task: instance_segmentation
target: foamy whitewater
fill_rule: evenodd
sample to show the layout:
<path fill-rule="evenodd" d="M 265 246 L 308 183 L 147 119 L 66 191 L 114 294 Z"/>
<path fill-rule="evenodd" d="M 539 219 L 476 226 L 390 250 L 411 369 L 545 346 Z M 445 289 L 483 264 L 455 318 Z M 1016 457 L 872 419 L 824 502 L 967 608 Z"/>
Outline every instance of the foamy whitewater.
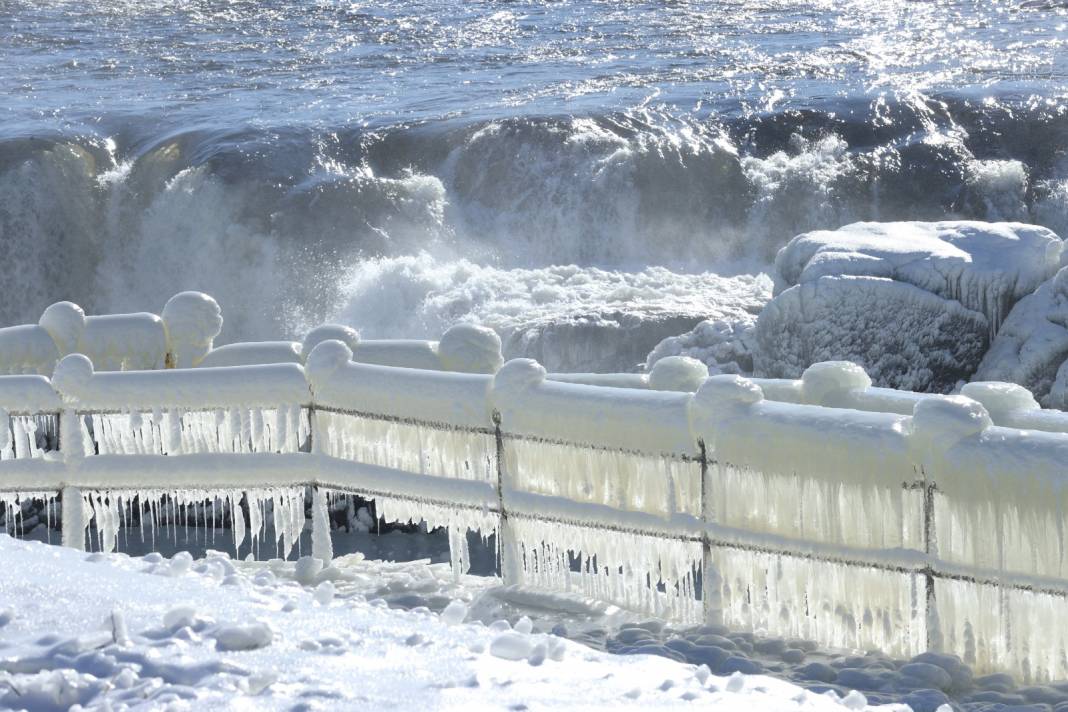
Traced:
<path fill-rule="evenodd" d="M 455 321 L 480 321 L 502 330 L 508 355 L 532 355 L 556 370 L 631 369 L 663 337 L 687 332 L 703 319 L 737 320 L 771 297 L 761 277 L 776 250 L 799 232 L 862 220 L 970 218 L 1024 220 L 1068 233 L 1068 11 L 1057 2 L 807 2 L 664 4 L 433 2 L 163 2 L 140 0 L 38 3 L 15 0 L 0 4 L 0 238 L 1 324 L 33 323 L 47 304 L 68 298 L 92 313 L 159 310 L 170 294 L 197 288 L 217 297 L 227 318 L 220 341 L 301 336 L 308 326 L 333 318 L 376 335 L 434 337 Z M 587 342 L 568 353 L 560 344 L 579 330 Z"/>

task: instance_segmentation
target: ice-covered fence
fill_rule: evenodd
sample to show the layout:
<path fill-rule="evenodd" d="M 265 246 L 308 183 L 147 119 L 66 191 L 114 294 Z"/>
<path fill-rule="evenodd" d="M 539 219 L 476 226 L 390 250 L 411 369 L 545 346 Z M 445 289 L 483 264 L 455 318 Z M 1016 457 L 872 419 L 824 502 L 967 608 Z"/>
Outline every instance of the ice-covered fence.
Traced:
<path fill-rule="evenodd" d="M 138 370 L 193 366 L 209 351 L 222 326 L 221 310 L 213 298 L 200 292 L 183 292 L 169 299 L 160 315 L 141 313 L 86 316 L 82 308 L 71 302 L 59 302 L 51 305 L 43 313 L 38 323 L 0 328 L 0 374 L 29 374 L 50 375 L 60 359 L 68 354 L 81 353 L 90 357 L 98 370 Z"/>
<path fill-rule="evenodd" d="M 311 329 L 302 342 L 284 341 L 242 342 L 225 345 L 212 350 L 200 363 L 204 367 L 249 365 L 275 363 L 303 363 L 318 344 L 328 340 L 342 341 L 350 350 L 354 361 L 362 363 L 415 369 L 487 374 L 495 372 L 503 363 L 501 340 L 492 329 L 470 324 L 458 324 L 446 330 L 439 341 L 415 339 L 362 339 L 356 330 L 342 325 L 327 324 Z"/>
<path fill-rule="evenodd" d="M 513 554 L 521 580 L 555 588 L 571 588 L 573 581 L 591 595 L 687 620 L 697 618 L 696 576 L 701 567 L 700 523 L 702 498 L 701 446 L 690 432 L 688 394 L 581 385 L 547 380 L 545 370 L 535 362 L 521 359 L 507 363 L 495 377 L 493 400 L 500 414 L 502 438 L 502 499 L 508 520 L 506 526 L 518 548 Z M 573 558 L 579 570 L 572 572 Z"/>
<path fill-rule="evenodd" d="M 961 396 L 916 399 L 911 414 L 773 401 L 755 381 L 726 375 L 706 379 L 696 392 L 594 386 L 553 381 L 531 360 L 512 361 L 492 376 L 354 363 L 349 346 L 328 339 L 299 364 L 127 373 L 97 373 L 85 357 L 69 356 L 58 367 L 52 383 L 38 376 L 0 377 L 0 404 L 11 417 L 60 417 L 57 453 L 47 437 L 33 449 L 27 434 L 0 462 L 0 507 L 26 497 L 55 498 L 62 490 L 64 542 L 81 547 L 89 530 L 103 548 L 113 547 L 124 517 L 168 507 L 206 517 L 230 516 L 236 546 L 271 529 L 286 554 L 305 526 L 305 490 L 312 489 L 313 553 L 331 556 L 326 501 L 337 491 L 373 497 L 385 518 L 448 527 L 455 571 L 467 567 L 467 531 L 496 534 L 505 582 L 576 590 L 679 620 L 709 619 L 830 644 L 910 655 L 931 648 L 957 653 L 981 670 L 1008 669 L 1035 680 L 1068 676 L 1068 637 L 1055 623 L 1068 614 L 1068 546 L 1063 531 L 1068 434 L 996 426 L 980 402 Z M 816 371 L 798 393 L 829 402 L 840 395 L 834 370 Z M 978 396 L 1001 398 L 1011 418 L 1024 411 L 1013 389 L 987 384 L 970 389 Z"/>

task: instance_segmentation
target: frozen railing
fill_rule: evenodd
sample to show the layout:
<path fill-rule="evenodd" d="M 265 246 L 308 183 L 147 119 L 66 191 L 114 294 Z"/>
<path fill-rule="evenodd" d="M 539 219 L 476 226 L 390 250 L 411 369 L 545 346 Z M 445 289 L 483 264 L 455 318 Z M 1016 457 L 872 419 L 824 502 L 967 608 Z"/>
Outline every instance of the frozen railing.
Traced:
<path fill-rule="evenodd" d="M 0 506 L 11 511 L 21 498 L 62 499 L 63 542 L 84 548 L 88 531 L 102 549 L 115 547 L 121 522 L 167 507 L 230 521 L 236 549 L 250 540 L 285 556 L 295 547 L 305 523 L 305 490 L 312 489 L 312 554 L 331 558 L 327 502 L 343 492 L 374 498 L 383 518 L 447 527 L 455 572 L 467 569 L 467 531 L 496 536 L 504 582 L 572 590 L 687 622 L 705 619 L 857 649 L 875 648 L 906 657 L 932 648 L 958 654 L 979 670 L 1012 670 L 1032 680 L 1068 677 L 1068 634 L 1059 623 L 1068 613 L 1068 547 L 1063 530 L 1068 434 L 995 426 L 986 407 L 965 396 L 920 398 L 907 414 L 770 400 L 756 381 L 728 375 L 706 378 L 696 392 L 595 386 L 552 381 L 535 361 L 512 360 L 492 376 L 355 363 L 347 344 L 329 339 L 309 353 L 307 363 L 135 373 L 97 373 L 83 356 L 66 357 L 50 382 L 39 376 L 0 377 L 0 398 L 12 443 L 0 461 Z M 35 432 L 16 418 L 58 419 L 55 432 Z M 986 385 L 981 395 L 1010 393 L 1011 388 Z M 809 379 L 808 395 L 816 398 L 818 379 Z"/>

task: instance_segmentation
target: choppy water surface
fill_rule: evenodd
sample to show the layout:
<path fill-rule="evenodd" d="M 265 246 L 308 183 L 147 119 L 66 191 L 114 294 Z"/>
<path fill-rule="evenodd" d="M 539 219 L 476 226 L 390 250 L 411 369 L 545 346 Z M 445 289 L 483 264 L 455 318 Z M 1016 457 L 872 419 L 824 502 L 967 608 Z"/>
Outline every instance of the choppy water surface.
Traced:
<path fill-rule="evenodd" d="M 362 313 L 361 301 L 396 304 L 396 315 L 358 325 L 375 332 L 431 333 L 495 300 L 510 271 L 568 264 L 645 274 L 654 266 L 685 272 L 753 270 L 797 231 L 857 220 L 953 216 L 1034 221 L 1068 233 L 1068 10 L 1054 2 L 787 2 L 207 2 L 0 2 L 0 151 L 0 281 L 9 286 L 0 321 L 35 320 L 45 304 L 64 296 L 93 309 L 158 309 L 173 291 L 193 287 L 216 293 L 227 312 L 227 338 L 297 333 L 307 321 Z M 510 307 L 568 299 L 553 278 Z"/>

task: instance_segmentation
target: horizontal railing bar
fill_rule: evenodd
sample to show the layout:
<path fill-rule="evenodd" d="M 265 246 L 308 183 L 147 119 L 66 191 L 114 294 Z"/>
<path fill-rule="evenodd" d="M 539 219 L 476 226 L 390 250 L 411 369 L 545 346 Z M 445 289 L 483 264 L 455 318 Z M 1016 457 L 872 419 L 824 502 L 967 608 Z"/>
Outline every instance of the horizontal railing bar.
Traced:
<path fill-rule="evenodd" d="M 314 485 L 323 490 L 360 495 L 373 500 L 378 497 L 397 499 L 437 506 L 496 514 L 500 514 L 499 508 L 486 504 L 481 505 L 476 503 L 456 502 L 442 499 L 392 492 L 361 487 L 357 485 L 340 485 L 324 482 L 318 482 Z"/>
<path fill-rule="evenodd" d="M 321 405 L 316 404 L 313 408 L 317 411 L 327 412 L 367 419 L 442 430 L 465 432 L 486 435 L 495 435 L 494 427 L 466 426 L 458 425 L 407 417 L 388 415 Z"/>
<path fill-rule="evenodd" d="M 513 433 L 502 431 L 502 437 L 506 440 L 512 440 L 533 442 L 550 445 L 567 446 L 596 451 L 618 453 L 635 456 L 654 458 L 672 459 L 678 461 L 700 463 L 700 454 L 688 454 L 660 451 L 646 451 L 624 448 L 596 445 L 582 442 Z"/>
<path fill-rule="evenodd" d="M 149 413 L 154 411 L 158 408 L 161 412 L 180 410 L 186 413 L 193 413 L 224 410 L 235 408 L 253 408 L 276 409 L 280 406 L 289 405 L 284 403 L 269 403 L 253 404 L 243 403 L 241 404 L 219 405 L 212 405 L 192 407 L 178 406 L 158 406 L 122 409 L 83 409 L 75 410 L 74 414 L 79 417 L 97 415 L 127 415 L 135 412 L 140 413 Z M 320 409 L 317 405 L 303 403 L 298 406 L 303 410 Z"/>

